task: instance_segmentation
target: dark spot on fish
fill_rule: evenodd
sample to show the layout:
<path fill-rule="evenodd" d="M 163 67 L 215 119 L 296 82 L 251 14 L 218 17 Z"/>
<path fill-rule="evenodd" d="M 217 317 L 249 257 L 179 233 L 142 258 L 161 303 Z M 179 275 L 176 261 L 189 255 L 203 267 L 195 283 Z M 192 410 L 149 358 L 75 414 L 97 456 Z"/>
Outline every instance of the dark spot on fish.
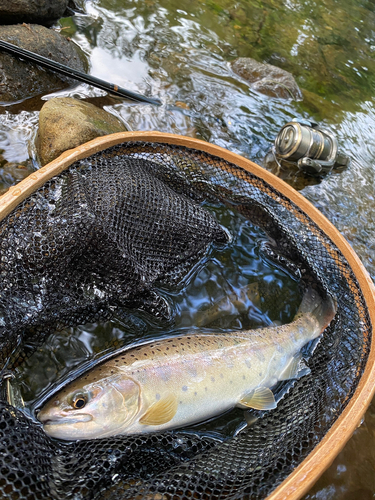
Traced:
<path fill-rule="evenodd" d="M 265 361 L 265 357 L 263 353 L 264 352 L 258 351 L 256 351 L 256 356 L 260 362 L 264 362 Z"/>
<path fill-rule="evenodd" d="M 261 373 L 260 371 L 259 376 L 262 376 L 262 372 Z"/>
<path fill-rule="evenodd" d="M 160 394 L 158 393 L 155 395 L 156 399 L 156 400 L 160 400 Z"/>
<path fill-rule="evenodd" d="M 113 372 L 115 371 L 111 370 L 111 374 L 115 373 Z"/>
<path fill-rule="evenodd" d="M 246 366 L 250 369 L 251 367 L 251 363 L 247 358 L 245 361 Z"/>
<path fill-rule="evenodd" d="M 220 374 L 220 378 L 224 378 L 223 374 L 221 372 Z"/>
<path fill-rule="evenodd" d="M 234 383 L 232 382 L 234 381 L 230 380 L 230 384 Z"/>
<path fill-rule="evenodd" d="M 246 378 L 244 374 L 242 378 L 243 378 L 244 381 Z"/>
<path fill-rule="evenodd" d="M 197 396 L 197 392 L 194 392 L 194 395 Z"/>
<path fill-rule="evenodd" d="M 215 379 L 212 375 L 211 377 L 211 381 L 214 382 L 215 382 Z"/>
<path fill-rule="evenodd" d="M 207 391 L 207 387 L 205 387 L 205 391 Z"/>
<path fill-rule="evenodd" d="M 182 390 L 185 391 L 189 390 L 188 389 L 188 388 L 185 384 L 183 387 L 182 385 Z"/>
<path fill-rule="evenodd" d="M 147 353 L 145 351 L 144 356 L 147 356 Z"/>

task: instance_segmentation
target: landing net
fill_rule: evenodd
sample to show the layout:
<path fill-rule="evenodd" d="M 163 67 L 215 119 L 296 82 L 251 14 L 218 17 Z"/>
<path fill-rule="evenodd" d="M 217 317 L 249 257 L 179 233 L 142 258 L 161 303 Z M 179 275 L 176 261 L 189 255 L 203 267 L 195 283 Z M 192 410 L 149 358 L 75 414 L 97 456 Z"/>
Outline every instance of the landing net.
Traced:
<path fill-rule="evenodd" d="M 5 375 L 24 362 L 51 332 L 66 327 L 126 315 L 126 310 L 139 308 L 156 317 L 168 319 L 171 313 L 167 303 L 155 290 L 157 283 L 174 286 L 205 253 L 210 245 L 226 244 L 228 234 L 201 205 L 204 201 L 222 203 L 237 211 L 268 234 L 268 256 L 307 287 L 310 283 L 337 298 L 338 313 L 308 361 L 311 373 L 295 382 L 273 411 L 258 413 L 256 422 L 228 440 L 220 441 L 209 435 L 177 430 L 157 434 L 65 443 L 49 438 L 40 426 L 20 410 L 11 406 L 3 394 L 0 403 L 0 497 L 10 499 L 145 499 L 149 500 L 265 498 L 299 466 L 329 432 L 355 394 L 369 356 L 372 330 L 369 313 L 361 288 L 350 264 L 328 235 L 299 207 L 263 179 L 218 156 L 177 145 L 137 141 L 119 144 L 75 162 L 22 201 L 0 224 L 0 367 Z"/>

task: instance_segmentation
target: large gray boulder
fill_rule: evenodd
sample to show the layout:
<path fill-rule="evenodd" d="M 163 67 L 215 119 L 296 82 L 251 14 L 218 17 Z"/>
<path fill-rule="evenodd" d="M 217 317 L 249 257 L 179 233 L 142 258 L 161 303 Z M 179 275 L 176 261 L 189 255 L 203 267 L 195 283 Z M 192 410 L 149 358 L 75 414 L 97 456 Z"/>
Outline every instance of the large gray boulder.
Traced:
<path fill-rule="evenodd" d="M 23 22 L 28 23 L 50 24 L 55 20 L 62 17 L 67 8 L 69 0 L 1 0 L 0 5 L 0 17 L 1 23 L 8 24 L 14 24 Z"/>
<path fill-rule="evenodd" d="M 59 90 L 73 84 L 73 80 L 28 62 L 23 61 L 7 53 L 0 51 L 0 102 L 14 102 L 23 100 L 30 97 Z M 48 29 L 42 25 L 10 25 L 0 26 L 0 39 L 59 62 L 77 70 L 86 71 L 88 66 L 86 57 L 81 49 L 54 30 Z"/>
<path fill-rule="evenodd" d="M 293 76 L 288 72 L 275 66 L 265 63 L 261 63 L 251 58 L 246 58 L 242 57 L 235 60 L 231 63 L 231 67 L 234 72 L 249 82 L 252 88 L 257 91 L 272 97 L 276 97 L 285 99 L 302 100 L 302 93 Z"/>
<path fill-rule="evenodd" d="M 43 166 L 56 158 L 65 151 L 76 147 L 96 137 L 118 132 L 122 132 L 127 130 L 124 124 L 115 116 L 89 103 L 73 98 L 53 98 L 44 104 L 39 115 L 39 127 L 36 142 L 37 150 L 40 162 Z"/>

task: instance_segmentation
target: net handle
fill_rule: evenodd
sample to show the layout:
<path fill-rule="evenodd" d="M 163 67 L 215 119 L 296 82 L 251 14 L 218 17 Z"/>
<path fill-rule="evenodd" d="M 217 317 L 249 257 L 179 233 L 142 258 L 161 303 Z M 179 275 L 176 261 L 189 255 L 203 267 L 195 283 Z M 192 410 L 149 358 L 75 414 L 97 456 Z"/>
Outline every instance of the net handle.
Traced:
<path fill-rule="evenodd" d="M 10 188 L 0 199 L 0 221 L 4 218 L 23 201 L 46 182 L 66 169 L 76 161 L 118 144 L 130 141 L 141 141 L 182 146 L 204 152 L 226 160 L 240 167 L 263 180 L 289 199 L 314 221 L 317 226 L 328 236 L 345 257 L 357 279 L 367 305 L 372 326 L 375 324 L 375 290 L 373 282 L 353 249 L 335 227 L 326 219 L 324 215 L 296 190 L 274 175 L 248 159 L 215 145 L 193 138 L 172 134 L 151 131 L 153 132 L 123 132 L 100 137 L 63 153 L 60 157 L 30 175 L 18 184 Z M 328 468 L 359 425 L 364 414 L 374 395 L 375 389 L 375 345 L 371 340 L 371 348 L 364 372 L 354 394 L 344 410 L 322 440 L 296 469 L 268 496 L 266 500 L 297 500 L 307 493 L 324 471 Z"/>

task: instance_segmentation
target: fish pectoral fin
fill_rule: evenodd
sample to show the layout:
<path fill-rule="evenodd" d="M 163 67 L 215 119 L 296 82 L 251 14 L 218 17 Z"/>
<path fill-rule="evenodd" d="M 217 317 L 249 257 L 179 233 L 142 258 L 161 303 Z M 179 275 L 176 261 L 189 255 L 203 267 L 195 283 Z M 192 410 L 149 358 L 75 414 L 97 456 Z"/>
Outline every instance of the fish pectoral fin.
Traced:
<path fill-rule="evenodd" d="M 276 408 L 277 405 L 274 396 L 272 392 L 269 388 L 265 387 L 259 387 L 247 395 L 243 396 L 240 401 L 238 405 L 259 410 L 267 410 Z"/>
<path fill-rule="evenodd" d="M 301 378 L 301 377 L 310 373 L 310 369 L 307 367 L 302 358 L 302 354 L 298 353 L 296 356 L 292 357 L 290 361 L 286 366 L 282 372 L 278 377 L 280 381 L 284 380 L 295 379 Z"/>
<path fill-rule="evenodd" d="M 152 404 L 138 422 L 144 425 L 160 425 L 169 422 L 174 416 L 176 414 L 178 405 L 176 397 L 172 395 L 170 395 Z"/>

